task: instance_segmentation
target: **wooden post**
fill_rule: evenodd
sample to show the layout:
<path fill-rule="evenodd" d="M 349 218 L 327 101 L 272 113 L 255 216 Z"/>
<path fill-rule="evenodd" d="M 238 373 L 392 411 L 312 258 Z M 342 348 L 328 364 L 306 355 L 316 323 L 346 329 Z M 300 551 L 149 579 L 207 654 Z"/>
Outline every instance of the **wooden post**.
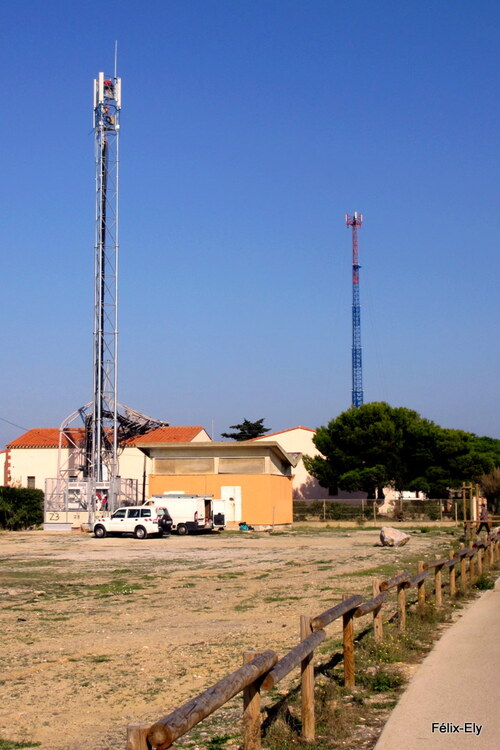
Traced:
<path fill-rule="evenodd" d="M 383 640 L 382 606 L 381 606 L 373 611 L 374 638 L 377 643 Z M 373 579 L 373 596 L 374 598 L 381 593 L 380 583 L 380 579 Z"/>
<path fill-rule="evenodd" d="M 473 554 L 469 559 L 469 567 L 470 581 L 470 585 L 474 584 L 476 580 L 476 572 L 475 557 Z"/>
<path fill-rule="evenodd" d="M 460 587 L 463 594 L 467 591 L 467 584 L 466 563 L 466 559 L 465 555 L 460 558 Z M 466 546 L 462 542 L 459 547 L 462 549 Z"/>
<path fill-rule="evenodd" d="M 456 597 L 456 576 L 455 565 L 451 565 L 449 569 L 449 579 L 450 597 Z M 449 556 L 452 561 L 454 558 L 454 553 L 452 549 Z"/>
<path fill-rule="evenodd" d="M 426 600 L 425 587 L 425 579 L 417 583 L 418 597 L 418 606 L 420 610 L 424 609 Z M 418 561 L 417 566 L 417 572 L 420 573 L 425 570 L 425 563 L 422 561 Z"/>
<path fill-rule="evenodd" d="M 397 587 L 397 595 L 399 615 L 398 628 L 400 632 L 404 632 L 406 629 L 406 583 L 400 583 Z M 403 573 L 403 571 L 398 571 L 398 573 Z"/>
<path fill-rule="evenodd" d="M 483 573 L 483 556 L 484 552 L 482 547 L 481 546 L 478 550 L 477 557 L 477 572 L 479 577 L 481 577 Z"/>
<path fill-rule="evenodd" d="M 244 750 L 261 750 L 261 699 L 260 690 L 261 678 L 246 687 L 243 691 L 243 746 Z M 246 664 L 259 655 L 257 652 L 247 651 L 243 655 L 243 664 Z"/>
<path fill-rule="evenodd" d="M 442 607 L 442 566 L 436 566 L 434 570 L 435 572 L 435 604 L 437 608 Z M 440 559 L 440 555 L 435 555 L 435 559 L 438 560 Z"/>
<path fill-rule="evenodd" d="M 148 750 L 150 747 L 147 742 L 147 733 L 150 727 L 149 724 L 142 723 L 138 724 L 132 724 L 127 726 L 127 750 Z"/>
<path fill-rule="evenodd" d="M 349 688 L 355 687 L 355 672 L 354 649 L 354 610 L 343 614 L 343 650 L 344 672 L 344 685 Z M 346 594 L 343 598 L 344 601 L 349 598 Z"/>
<path fill-rule="evenodd" d="M 495 562 L 494 551 L 494 543 L 490 541 L 490 544 L 488 548 L 489 556 L 488 565 L 490 566 L 494 566 Z"/>
<path fill-rule="evenodd" d="M 315 712 L 314 689 L 314 673 L 313 652 L 301 662 L 301 703 L 302 725 L 302 737 L 305 742 L 312 742 L 315 740 Z M 300 636 L 302 641 L 311 634 L 311 617 L 302 615 L 300 618 Z"/>

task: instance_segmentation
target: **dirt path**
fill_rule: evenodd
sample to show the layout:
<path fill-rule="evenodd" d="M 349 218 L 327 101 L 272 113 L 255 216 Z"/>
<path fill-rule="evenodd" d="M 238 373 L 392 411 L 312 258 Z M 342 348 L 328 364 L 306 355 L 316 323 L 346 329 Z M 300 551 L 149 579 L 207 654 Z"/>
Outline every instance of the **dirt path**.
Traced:
<path fill-rule="evenodd" d="M 37 742 L 49 750 L 98 750 L 125 746 L 124 733 L 127 722 L 154 720 L 239 666 L 244 649 L 274 648 L 280 655 L 297 643 L 299 614 L 317 614 L 340 600 L 343 593 L 368 593 L 372 576 L 410 565 L 415 568 L 415 559 L 432 555 L 452 540 L 446 535 L 414 534 L 408 545 L 398 550 L 379 547 L 377 531 L 342 531 L 277 535 L 236 533 L 210 536 L 137 540 L 128 537 L 98 540 L 88 536 L 37 532 L 0 535 L 0 598 L 2 641 L 0 668 L 0 739 Z"/>

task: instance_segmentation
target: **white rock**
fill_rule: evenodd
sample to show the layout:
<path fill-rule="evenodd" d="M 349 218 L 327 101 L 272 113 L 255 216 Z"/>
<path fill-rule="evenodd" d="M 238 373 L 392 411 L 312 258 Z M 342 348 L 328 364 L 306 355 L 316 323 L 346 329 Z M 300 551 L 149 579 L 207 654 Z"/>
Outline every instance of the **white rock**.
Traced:
<path fill-rule="evenodd" d="M 406 544 L 410 538 L 409 535 L 399 530 L 395 529 L 391 527 L 382 527 L 380 534 L 380 540 L 383 546 L 396 547 L 402 546 Z"/>

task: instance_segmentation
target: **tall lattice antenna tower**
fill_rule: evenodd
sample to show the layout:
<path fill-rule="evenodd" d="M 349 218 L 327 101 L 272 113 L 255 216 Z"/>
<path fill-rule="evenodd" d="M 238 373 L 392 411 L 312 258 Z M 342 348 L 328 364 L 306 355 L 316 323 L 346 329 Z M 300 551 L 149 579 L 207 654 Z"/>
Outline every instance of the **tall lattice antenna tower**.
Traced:
<path fill-rule="evenodd" d="M 89 436 L 91 443 L 87 454 L 89 458 L 88 475 L 93 485 L 104 481 L 109 482 L 109 505 L 113 508 L 116 489 L 113 485 L 117 472 L 117 355 L 118 320 L 118 215 L 119 139 L 121 100 L 121 79 L 116 76 L 116 64 L 114 77 L 107 77 L 101 72 L 94 81 L 94 118 L 96 181 L 96 212 L 94 274 L 95 279 L 94 302 L 94 392 L 91 416 L 92 424 Z"/>
<path fill-rule="evenodd" d="M 363 216 L 355 211 L 353 216 L 345 214 L 346 225 L 352 228 L 352 283 L 353 287 L 352 308 L 352 406 L 357 408 L 363 404 L 362 367 L 361 332 L 360 315 L 359 280 L 359 271 L 360 267 L 358 257 L 358 229 L 362 224 Z"/>

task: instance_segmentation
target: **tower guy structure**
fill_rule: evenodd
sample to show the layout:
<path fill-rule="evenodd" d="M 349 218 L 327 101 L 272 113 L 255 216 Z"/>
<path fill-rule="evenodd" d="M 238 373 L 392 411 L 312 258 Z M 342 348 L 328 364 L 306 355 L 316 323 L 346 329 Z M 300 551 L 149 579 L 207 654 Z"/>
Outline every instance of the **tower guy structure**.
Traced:
<path fill-rule="evenodd" d="M 359 270 L 360 268 L 358 254 L 358 229 L 362 224 L 363 216 L 356 211 L 352 216 L 345 214 L 346 225 L 352 229 L 352 343 L 352 406 L 357 408 L 363 404 L 362 365 L 361 333 L 360 310 L 359 283 Z"/>
<path fill-rule="evenodd" d="M 121 80 L 116 74 L 116 55 L 115 51 L 115 72 L 112 78 L 101 72 L 94 81 L 93 124 L 95 139 L 95 206 L 93 345 L 93 399 L 64 419 L 59 430 L 59 446 L 57 464 L 57 477 L 45 479 L 45 528 L 58 529 L 71 528 L 86 519 L 91 528 L 96 512 L 114 511 L 118 505 L 138 504 L 138 479 L 122 476 L 119 467 L 119 458 L 132 439 L 169 423 L 150 417 L 117 402 L 118 284 L 118 255 L 119 143 L 121 100 Z M 142 502 L 145 498 L 146 475 L 144 463 Z"/>
<path fill-rule="evenodd" d="M 96 215 L 94 269 L 94 305 L 93 406 L 89 417 L 92 421 L 91 429 L 86 433 L 91 444 L 86 448 L 89 458 L 88 475 L 92 483 L 96 485 L 104 481 L 110 482 L 109 492 L 110 506 L 116 490 L 112 485 L 117 472 L 117 349 L 118 327 L 118 255 L 119 141 L 121 98 L 121 79 L 116 77 L 116 71 L 112 79 L 101 72 L 94 81 L 94 117 L 96 184 Z"/>

